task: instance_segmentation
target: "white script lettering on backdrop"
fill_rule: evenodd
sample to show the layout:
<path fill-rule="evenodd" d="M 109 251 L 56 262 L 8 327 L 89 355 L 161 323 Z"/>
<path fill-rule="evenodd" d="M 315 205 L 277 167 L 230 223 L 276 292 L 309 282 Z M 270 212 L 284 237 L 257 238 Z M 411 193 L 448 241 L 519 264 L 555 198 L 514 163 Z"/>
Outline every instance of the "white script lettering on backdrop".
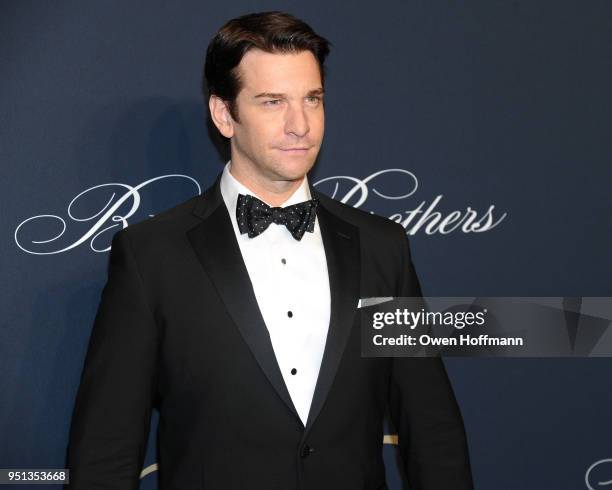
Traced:
<path fill-rule="evenodd" d="M 136 186 L 119 183 L 105 183 L 86 189 L 73 198 L 68 205 L 67 212 L 73 227 L 80 223 L 87 223 L 85 230 L 77 230 L 77 237 L 63 244 L 61 239 L 67 228 L 66 222 L 60 215 L 44 214 L 30 217 L 19 224 L 14 233 L 15 244 L 25 252 L 37 255 L 48 255 L 66 252 L 85 243 L 95 252 L 105 252 L 110 250 L 110 239 L 118 227 L 125 228 L 129 225 L 128 220 L 140 207 L 142 190 L 153 182 L 172 179 L 186 179 L 194 184 L 198 195 L 202 189 L 194 178 L 180 174 L 170 174 L 152 178 Z M 315 187 L 331 186 L 331 197 L 359 209 L 373 195 L 384 200 L 400 201 L 408 199 L 417 191 L 419 183 L 415 175 L 408 170 L 394 168 L 378 171 L 362 179 L 349 176 L 330 176 L 313 183 Z M 402 224 L 406 229 L 408 234 L 413 235 L 422 230 L 427 234 L 447 234 L 455 230 L 465 233 L 489 231 L 499 225 L 508 214 L 504 212 L 498 219 L 494 218 L 495 205 L 490 205 L 483 214 L 468 206 L 463 210 L 454 210 L 446 215 L 435 209 L 443 198 L 443 194 L 438 194 L 431 202 L 421 201 L 417 207 L 392 214 L 389 219 Z M 37 231 L 36 227 L 44 230 L 59 226 L 61 230 L 43 239 L 25 239 Z M 382 192 L 386 180 L 403 189 L 401 194 L 389 195 Z M 85 207 L 87 199 L 95 211 L 80 217 L 75 210 L 78 205 Z M 111 196 L 107 199 L 100 197 L 100 189 L 112 190 Z M 105 245 L 101 247 L 95 246 L 101 235 L 106 235 Z M 343 195 L 339 189 L 343 185 L 348 188 Z M 120 213 L 121 206 L 128 209 Z"/>
<path fill-rule="evenodd" d="M 606 459 L 602 459 L 592 464 L 587 470 L 585 476 L 585 480 L 588 490 L 604 490 L 604 488 L 612 488 L 612 480 L 611 475 L 612 463 L 612 459 L 608 458 Z"/>
<path fill-rule="evenodd" d="M 198 182 L 190 176 L 179 174 L 170 174 L 156 177 L 148 180 L 136 186 L 132 186 L 121 183 L 109 183 L 97 185 L 87 189 L 78 194 L 69 204 L 67 210 L 68 217 L 74 222 L 87 224 L 85 231 L 79 231 L 80 235 L 72 242 L 61 244 L 60 239 L 66 231 L 66 221 L 60 216 L 48 214 L 33 216 L 20 223 L 14 232 L 14 239 L 19 248 L 25 252 L 37 255 L 48 255 L 66 252 L 88 242 L 91 249 L 95 252 L 105 252 L 110 250 L 110 240 L 108 235 L 105 248 L 96 248 L 96 242 L 102 234 L 110 234 L 111 238 L 114 233 L 109 232 L 119 227 L 125 228 L 129 225 L 128 220 L 139 209 L 141 202 L 141 190 L 152 183 L 157 181 L 173 179 L 186 179 L 192 182 L 197 190 L 197 194 L 201 194 L 201 188 Z M 25 245 L 19 235 L 27 232 L 26 228 L 49 226 L 53 223 L 60 226 L 60 231 L 54 235 L 41 240 L 29 240 L 29 244 Z M 95 210 L 94 214 L 79 217 L 74 209 L 79 205 L 87 209 L 87 204 Z M 105 203 L 103 194 L 94 192 L 101 189 L 111 190 L 111 195 Z M 122 213 L 118 212 L 122 206 L 128 209 Z M 125 202 L 132 206 L 123 206 Z M 90 201 L 94 201 L 93 207 Z"/>
<path fill-rule="evenodd" d="M 435 209 L 444 196 L 439 193 L 428 206 L 426 201 L 422 201 L 416 208 L 393 214 L 388 218 L 403 225 L 409 235 L 413 235 L 422 229 L 429 235 L 437 233 L 446 234 L 456 230 L 461 224 L 461 231 L 464 233 L 489 231 L 501 223 L 508 213 L 504 213 L 495 221 L 493 214 L 495 206 L 491 204 L 483 215 L 479 217 L 478 212 L 469 206 L 463 211 L 455 210 L 445 216 Z M 372 174 L 363 179 L 358 179 L 351 176 L 337 176 L 321 179 L 315 185 L 330 181 L 334 183 L 332 197 L 344 203 L 348 203 L 355 194 L 358 200 L 350 205 L 357 208 L 366 202 L 371 192 L 384 200 L 400 200 L 407 199 L 415 193 L 419 185 L 417 177 L 411 172 L 405 169 L 393 168 L 379 171 Z M 388 185 L 390 181 L 396 183 L 400 180 L 403 194 L 392 196 L 384 194 L 378 189 L 384 185 L 385 179 Z M 337 197 L 339 187 L 342 180 L 348 181 L 352 185 L 348 192 L 341 198 Z"/>

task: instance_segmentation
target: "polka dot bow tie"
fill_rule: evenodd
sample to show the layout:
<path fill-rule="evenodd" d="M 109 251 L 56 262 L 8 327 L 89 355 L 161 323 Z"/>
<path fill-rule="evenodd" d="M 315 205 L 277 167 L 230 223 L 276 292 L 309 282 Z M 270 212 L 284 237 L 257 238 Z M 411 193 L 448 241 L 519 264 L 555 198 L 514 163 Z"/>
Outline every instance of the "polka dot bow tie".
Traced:
<path fill-rule="evenodd" d="M 315 223 L 316 211 L 319 202 L 316 198 L 285 207 L 271 207 L 254 196 L 238 194 L 236 214 L 239 229 L 241 234 L 247 233 L 250 238 L 257 236 L 266 230 L 271 223 L 285 225 L 295 239 L 300 241 L 306 231 L 313 232 Z"/>

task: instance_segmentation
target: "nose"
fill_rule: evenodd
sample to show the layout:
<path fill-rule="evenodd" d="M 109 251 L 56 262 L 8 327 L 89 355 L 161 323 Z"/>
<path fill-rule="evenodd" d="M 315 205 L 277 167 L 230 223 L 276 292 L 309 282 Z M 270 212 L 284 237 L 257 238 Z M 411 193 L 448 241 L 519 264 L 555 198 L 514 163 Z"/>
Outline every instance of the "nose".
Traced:
<path fill-rule="evenodd" d="M 286 112 L 285 133 L 293 134 L 298 137 L 304 137 L 309 131 L 309 126 L 307 116 L 303 107 L 292 107 L 290 106 Z"/>

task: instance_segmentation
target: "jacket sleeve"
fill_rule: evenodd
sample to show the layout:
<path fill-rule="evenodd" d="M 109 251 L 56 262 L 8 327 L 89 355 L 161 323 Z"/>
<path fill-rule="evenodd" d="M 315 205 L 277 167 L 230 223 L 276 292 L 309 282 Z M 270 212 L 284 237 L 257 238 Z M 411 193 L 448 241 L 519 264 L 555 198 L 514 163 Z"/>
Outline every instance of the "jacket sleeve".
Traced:
<path fill-rule="evenodd" d="M 73 411 L 67 454 L 67 467 L 70 471 L 69 490 L 119 490 L 138 489 L 149 434 L 151 413 L 156 385 L 158 334 L 154 318 L 145 296 L 142 280 L 125 230 L 121 230 L 113 237 L 108 268 L 108 277 L 95 318 Z"/>
<path fill-rule="evenodd" d="M 440 357 L 394 357 L 391 379 L 390 396 L 390 415 L 398 433 L 399 449 L 411 490 L 474 490 L 470 466 L 466 434 L 461 414 L 443 363 Z M 402 226 L 401 230 L 402 264 L 399 297 L 422 297 L 421 289 L 411 257 L 408 241 Z"/>

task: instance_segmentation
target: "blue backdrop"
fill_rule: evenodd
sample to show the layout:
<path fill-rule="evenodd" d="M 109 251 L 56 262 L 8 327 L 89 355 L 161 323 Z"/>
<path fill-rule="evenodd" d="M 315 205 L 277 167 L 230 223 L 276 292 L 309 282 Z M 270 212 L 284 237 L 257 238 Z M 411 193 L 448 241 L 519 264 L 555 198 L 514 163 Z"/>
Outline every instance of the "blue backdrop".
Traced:
<path fill-rule="evenodd" d="M 611 99 L 612 2 L 600 0 L 580 1 L 371 2 L 220 2 L 150 2 L 6 1 L 0 5 L 0 94 L 1 230 L 0 259 L 2 278 L 0 341 L 0 468 L 63 468 L 71 413 L 93 321 L 105 280 L 110 239 L 115 231 L 185 200 L 210 185 L 225 161 L 212 141 L 200 88 L 205 49 L 216 30 L 228 19 L 251 11 L 282 9 L 302 18 L 334 43 L 328 63 L 325 142 L 311 180 L 328 195 L 406 224 L 424 293 L 430 296 L 612 296 Z M 590 465 L 612 456 L 612 359 L 446 359 L 446 364 L 465 420 L 477 489 L 586 489 L 585 474 Z M 392 443 L 384 449 L 391 489 L 401 489 Z M 145 468 L 155 463 L 154 441 L 151 437 Z M 154 466 L 141 487 L 156 489 Z M 610 464 L 594 481 L 612 480 Z"/>

